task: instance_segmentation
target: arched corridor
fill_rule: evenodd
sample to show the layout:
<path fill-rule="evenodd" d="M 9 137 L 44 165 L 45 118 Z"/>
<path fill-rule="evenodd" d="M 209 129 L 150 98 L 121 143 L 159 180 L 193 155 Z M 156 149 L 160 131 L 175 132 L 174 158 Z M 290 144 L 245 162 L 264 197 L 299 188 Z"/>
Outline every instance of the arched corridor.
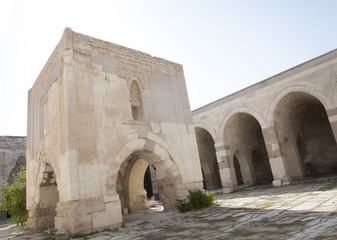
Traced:
<path fill-rule="evenodd" d="M 221 188 L 221 181 L 219 171 L 214 144 L 214 140 L 208 131 L 202 128 L 197 127 L 195 130 L 200 160 L 204 181 L 204 189 L 207 190 Z"/>
<path fill-rule="evenodd" d="M 132 153 L 122 164 L 119 171 L 117 183 L 117 192 L 119 196 L 123 213 L 132 213 L 149 208 L 148 202 L 149 190 L 150 188 L 145 186 L 146 172 L 151 170 L 156 172 L 149 173 L 150 175 L 151 184 L 152 196 L 157 198 L 157 200 L 161 200 L 165 209 L 171 209 L 175 207 L 173 201 L 180 196 L 173 197 L 172 192 L 179 191 L 176 185 L 181 183 L 181 178 L 177 167 L 174 162 L 168 159 L 164 160 L 154 153 L 147 150 L 140 150 Z M 167 197 L 169 196 L 173 198 L 173 199 Z M 178 192 L 182 194 L 182 191 Z"/>
<path fill-rule="evenodd" d="M 324 105 L 318 99 L 307 93 L 299 92 L 294 92 L 288 94 L 280 100 L 276 107 L 274 114 L 274 122 L 279 135 L 279 141 L 282 142 L 283 155 L 287 162 L 287 166 L 290 176 L 294 178 L 317 175 L 334 172 L 337 172 L 337 146 Z"/>
<path fill-rule="evenodd" d="M 236 177 L 232 181 L 238 185 L 242 185 L 249 186 L 255 184 L 266 183 L 270 183 L 273 179 L 266 148 L 263 137 L 261 127 L 257 120 L 252 115 L 245 113 L 235 113 L 228 121 L 225 127 L 224 137 L 224 141 L 231 151 L 235 151 L 231 158 L 232 158 L 234 170 Z"/>

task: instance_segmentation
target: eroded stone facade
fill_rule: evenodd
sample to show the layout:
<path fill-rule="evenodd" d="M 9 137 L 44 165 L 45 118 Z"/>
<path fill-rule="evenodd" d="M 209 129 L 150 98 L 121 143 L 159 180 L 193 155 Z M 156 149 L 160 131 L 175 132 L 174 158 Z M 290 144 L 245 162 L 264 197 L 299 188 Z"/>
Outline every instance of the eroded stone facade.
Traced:
<path fill-rule="evenodd" d="M 215 150 L 223 189 L 229 192 L 241 187 L 245 187 L 261 183 L 272 183 L 276 186 L 288 184 L 297 179 L 325 174 L 337 173 L 337 147 L 336 143 L 337 135 L 337 49 L 265 80 L 245 89 L 211 103 L 192 112 L 195 128 L 204 130 L 213 138 L 209 141 L 214 142 L 214 149 L 210 147 L 203 150 L 209 153 Z M 207 155 L 207 153 L 200 153 L 200 156 Z"/>
<path fill-rule="evenodd" d="M 144 175 L 149 163 L 155 171 L 160 197 L 165 209 L 175 208 L 175 199 L 185 197 L 189 190 L 202 188 L 202 176 L 194 130 L 182 66 L 156 57 L 74 32 L 67 28 L 64 32 L 63 36 L 29 93 L 27 151 L 27 207 L 29 211 L 29 220 L 28 224 L 31 229 L 43 229 L 54 227 L 73 233 L 88 232 L 121 226 L 123 208 L 131 212 L 147 207 L 147 199 L 144 187 Z"/>

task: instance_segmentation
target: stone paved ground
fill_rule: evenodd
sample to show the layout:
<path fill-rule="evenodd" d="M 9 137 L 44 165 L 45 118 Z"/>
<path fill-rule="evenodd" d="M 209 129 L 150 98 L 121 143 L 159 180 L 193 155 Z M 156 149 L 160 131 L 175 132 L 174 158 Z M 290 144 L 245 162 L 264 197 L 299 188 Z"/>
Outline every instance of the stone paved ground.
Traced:
<path fill-rule="evenodd" d="M 268 187 L 244 191 L 223 195 L 216 195 L 217 203 L 212 207 L 199 211 L 182 214 L 173 212 L 161 212 L 155 211 L 151 214 L 147 213 L 129 215 L 125 220 L 125 226 L 116 232 L 103 232 L 78 239 L 112 240 L 123 239 L 142 239 L 146 240 L 159 239 L 317 239 L 337 239 L 337 179 L 331 180 L 322 180 L 311 183 L 306 183 L 276 188 Z M 48 235 L 42 233 L 33 235 L 19 235 L 13 239 L 42 239 Z"/>

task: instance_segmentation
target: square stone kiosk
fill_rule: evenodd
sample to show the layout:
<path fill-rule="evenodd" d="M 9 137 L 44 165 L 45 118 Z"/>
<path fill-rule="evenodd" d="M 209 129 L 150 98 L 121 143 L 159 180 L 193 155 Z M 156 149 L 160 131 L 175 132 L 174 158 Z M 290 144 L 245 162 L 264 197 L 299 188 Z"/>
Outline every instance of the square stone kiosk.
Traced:
<path fill-rule="evenodd" d="M 28 227 L 35 230 L 54 227 L 59 230 L 65 230 L 71 233 L 83 233 L 117 227 L 123 222 L 122 209 L 126 212 L 133 212 L 147 207 L 147 199 L 144 187 L 144 174 L 149 165 L 156 175 L 159 195 L 166 210 L 175 208 L 175 199 L 184 198 L 189 190 L 202 189 L 202 176 L 195 135 L 183 72 L 181 65 L 140 52 L 74 32 L 66 27 L 62 38 L 29 92 L 27 151 L 27 207 L 29 211 Z"/>

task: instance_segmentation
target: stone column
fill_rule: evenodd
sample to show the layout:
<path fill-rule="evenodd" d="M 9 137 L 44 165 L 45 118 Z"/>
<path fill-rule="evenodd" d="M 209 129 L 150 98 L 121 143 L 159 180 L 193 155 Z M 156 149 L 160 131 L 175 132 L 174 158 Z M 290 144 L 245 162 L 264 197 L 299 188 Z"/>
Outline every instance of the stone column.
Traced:
<path fill-rule="evenodd" d="M 275 126 L 271 126 L 264 129 L 262 131 L 264 138 L 265 143 L 269 158 L 269 160 L 274 180 L 272 185 L 277 186 L 288 185 L 290 184 L 289 179 L 290 179 L 287 172 L 287 165 L 286 161 L 282 156 L 280 145 L 279 140 L 278 142 L 277 132 L 275 128 Z"/>
<path fill-rule="evenodd" d="M 337 108 L 335 108 L 327 110 L 327 114 L 330 122 L 331 128 L 335 138 L 336 144 L 337 142 Z"/>
<path fill-rule="evenodd" d="M 236 181 L 235 176 L 234 169 L 232 165 L 231 167 L 230 160 L 230 155 L 229 146 L 225 145 L 222 143 L 215 143 L 215 146 L 217 159 L 220 175 L 222 185 L 223 189 L 223 193 L 228 193 L 233 191 L 234 181 Z"/>

